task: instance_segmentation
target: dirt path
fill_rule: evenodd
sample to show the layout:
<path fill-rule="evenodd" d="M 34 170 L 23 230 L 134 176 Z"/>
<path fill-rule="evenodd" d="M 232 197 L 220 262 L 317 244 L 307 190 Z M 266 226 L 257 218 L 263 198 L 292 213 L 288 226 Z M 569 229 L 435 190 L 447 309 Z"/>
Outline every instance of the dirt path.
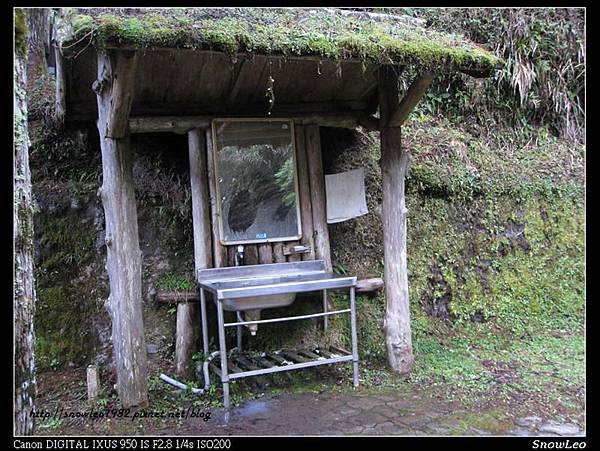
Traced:
<path fill-rule="evenodd" d="M 188 420 L 180 428 L 158 431 L 165 435 L 345 435 L 351 434 L 362 435 L 522 435 L 559 436 L 583 436 L 584 432 L 576 425 L 557 422 L 547 418 L 536 417 L 514 418 L 496 411 L 473 413 L 460 408 L 457 404 L 425 398 L 415 395 L 408 399 L 403 395 L 391 391 L 375 394 L 364 392 L 286 395 L 270 399 L 250 401 L 232 410 L 229 422 L 225 422 L 223 409 L 213 411 L 209 420 Z"/>

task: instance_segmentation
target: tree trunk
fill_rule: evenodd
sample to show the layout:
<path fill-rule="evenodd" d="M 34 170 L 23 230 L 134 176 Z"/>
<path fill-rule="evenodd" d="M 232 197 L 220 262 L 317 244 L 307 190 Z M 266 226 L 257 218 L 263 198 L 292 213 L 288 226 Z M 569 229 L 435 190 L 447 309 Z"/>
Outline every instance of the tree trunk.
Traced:
<path fill-rule="evenodd" d="M 315 252 L 314 231 L 312 214 L 311 196 L 309 180 L 309 174 L 306 147 L 305 144 L 305 130 L 303 125 L 295 125 L 296 157 L 298 180 L 298 189 L 300 210 L 302 233 L 301 243 L 309 248 L 309 252 L 305 253 L 300 256 L 302 260 L 315 260 Z"/>
<path fill-rule="evenodd" d="M 49 22 L 48 18 L 49 8 L 27 8 L 28 36 L 28 45 L 29 49 L 27 63 L 27 74 L 28 80 L 26 89 L 31 90 L 38 78 L 47 73 L 46 51 L 49 44 Z"/>
<path fill-rule="evenodd" d="M 101 51 L 98 55 L 98 79 L 93 85 L 98 101 L 98 125 L 102 155 L 103 183 L 100 192 L 105 212 L 107 257 L 106 267 L 110 283 L 110 295 L 106 304 L 112 320 L 112 338 L 117 376 L 117 390 L 124 407 L 147 405 L 147 358 L 142 311 L 141 266 L 141 252 L 139 244 L 137 216 L 132 168 L 133 158 L 128 136 L 121 137 L 120 133 L 127 127 L 136 59 L 135 53 L 119 53 L 113 56 Z"/>
<path fill-rule="evenodd" d="M 308 165 L 308 173 L 309 177 L 313 224 L 315 253 L 316 259 L 320 259 L 324 260 L 327 271 L 331 271 L 332 267 L 328 229 L 326 207 L 325 184 L 323 170 L 319 128 L 319 125 L 309 125 L 304 127 L 305 131 L 305 142 Z"/>
<path fill-rule="evenodd" d="M 188 132 L 188 138 L 191 192 L 192 200 L 192 211 L 194 246 L 195 277 L 196 279 L 198 270 L 212 267 L 212 255 L 210 217 L 210 201 L 208 193 L 206 153 L 206 130 L 196 128 Z M 177 307 L 177 321 L 175 358 L 176 362 L 176 373 L 186 378 L 191 378 L 191 362 L 195 337 L 195 324 L 199 315 L 197 304 L 186 302 L 178 302 Z"/>
<path fill-rule="evenodd" d="M 406 226 L 405 187 L 405 177 L 409 161 L 409 155 L 401 150 L 401 137 L 400 128 L 384 128 L 381 133 L 381 154 L 383 197 L 383 207 L 382 212 L 384 239 L 384 272 L 386 299 L 386 310 L 384 325 L 389 366 L 395 371 L 402 373 L 409 372 L 414 360 L 412 345 L 409 296 L 407 272 Z"/>
<path fill-rule="evenodd" d="M 386 309 L 384 324 L 388 362 L 393 371 L 402 373 L 409 372 L 414 360 L 411 333 L 409 296 L 407 270 L 405 186 L 405 177 L 409 162 L 409 155 L 401 149 L 401 129 L 397 127 L 391 128 L 387 126 L 399 104 L 398 93 L 398 69 L 385 65 L 379 71 L 379 101 L 381 133 L 381 160 L 383 195 L 382 216 L 384 240 L 384 276 L 386 299 Z"/>
<path fill-rule="evenodd" d="M 15 82 L 14 103 L 14 208 L 14 297 L 14 371 L 15 379 L 14 402 L 14 434 L 19 435 L 33 434 L 34 420 L 30 413 L 34 408 L 36 392 L 35 362 L 34 349 L 35 345 L 34 316 L 36 295 L 35 290 L 33 258 L 33 215 L 31 185 L 28 151 L 28 135 L 26 89 L 27 84 L 26 65 L 26 49 L 24 46 L 15 53 L 14 78 Z M 24 12 L 18 9 L 15 14 L 25 29 L 16 29 L 15 40 L 21 39 L 26 31 Z"/>

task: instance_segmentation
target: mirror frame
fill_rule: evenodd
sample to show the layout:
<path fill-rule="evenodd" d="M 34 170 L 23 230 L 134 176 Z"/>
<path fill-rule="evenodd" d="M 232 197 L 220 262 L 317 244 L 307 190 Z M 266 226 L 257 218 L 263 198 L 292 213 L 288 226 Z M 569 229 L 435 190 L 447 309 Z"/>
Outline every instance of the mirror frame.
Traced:
<path fill-rule="evenodd" d="M 300 240 L 302 236 L 301 213 L 299 193 L 298 166 L 294 120 L 287 118 L 237 118 L 214 118 L 211 122 L 211 129 L 213 145 L 212 154 L 214 171 L 214 178 L 216 198 L 216 212 L 218 220 L 218 224 L 219 240 L 222 245 L 255 244 L 294 241 Z M 292 147 L 294 167 L 294 187 L 296 199 L 297 235 L 291 236 L 261 239 L 237 240 L 233 240 L 225 241 L 224 235 L 221 194 L 219 179 L 219 173 L 218 154 L 219 150 L 216 132 L 216 123 L 225 121 L 234 122 L 271 122 L 288 123 L 290 127 L 290 134 Z"/>

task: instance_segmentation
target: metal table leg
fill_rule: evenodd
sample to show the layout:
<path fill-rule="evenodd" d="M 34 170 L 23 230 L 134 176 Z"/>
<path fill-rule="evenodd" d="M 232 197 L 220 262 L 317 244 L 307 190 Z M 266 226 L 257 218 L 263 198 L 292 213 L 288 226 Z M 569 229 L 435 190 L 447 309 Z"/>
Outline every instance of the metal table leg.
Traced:
<path fill-rule="evenodd" d="M 217 305 L 219 341 L 220 350 L 221 368 L 221 379 L 223 387 L 224 407 L 228 411 L 230 407 L 229 390 L 229 380 L 227 362 L 227 358 L 224 323 L 224 317 L 222 301 L 218 301 Z"/>
<path fill-rule="evenodd" d="M 353 285 L 350 289 L 350 298 L 351 320 L 352 349 L 353 373 L 353 384 L 355 388 L 359 386 L 358 355 L 357 340 L 356 318 L 355 303 L 355 288 Z"/>
<path fill-rule="evenodd" d="M 206 312 L 206 304 L 205 293 L 204 289 L 200 288 L 200 299 L 201 315 L 202 335 L 202 339 L 204 358 L 205 359 L 203 365 L 204 380 L 205 384 L 203 388 L 208 389 L 210 385 L 209 366 L 208 355 L 209 351 L 208 344 L 209 346 L 208 337 L 207 323 Z"/>
<path fill-rule="evenodd" d="M 324 291 L 323 289 L 323 312 L 326 313 L 328 312 L 327 291 L 326 288 Z M 328 331 L 328 316 L 325 316 L 323 320 L 324 321 L 323 323 L 324 331 Z"/>

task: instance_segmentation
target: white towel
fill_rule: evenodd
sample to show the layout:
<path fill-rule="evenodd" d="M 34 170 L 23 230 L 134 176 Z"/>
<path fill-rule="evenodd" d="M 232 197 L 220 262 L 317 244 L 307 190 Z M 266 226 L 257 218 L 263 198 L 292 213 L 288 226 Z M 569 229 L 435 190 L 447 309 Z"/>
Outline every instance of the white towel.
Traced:
<path fill-rule="evenodd" d="M 336 223 L 344 221 L 367 214 L 368 211 L 366 203 L 364 177 L 364 168 L 360 168 L 346 172 L 328 175 L 325 175 L 327 214 L 327 223 Z"/>

